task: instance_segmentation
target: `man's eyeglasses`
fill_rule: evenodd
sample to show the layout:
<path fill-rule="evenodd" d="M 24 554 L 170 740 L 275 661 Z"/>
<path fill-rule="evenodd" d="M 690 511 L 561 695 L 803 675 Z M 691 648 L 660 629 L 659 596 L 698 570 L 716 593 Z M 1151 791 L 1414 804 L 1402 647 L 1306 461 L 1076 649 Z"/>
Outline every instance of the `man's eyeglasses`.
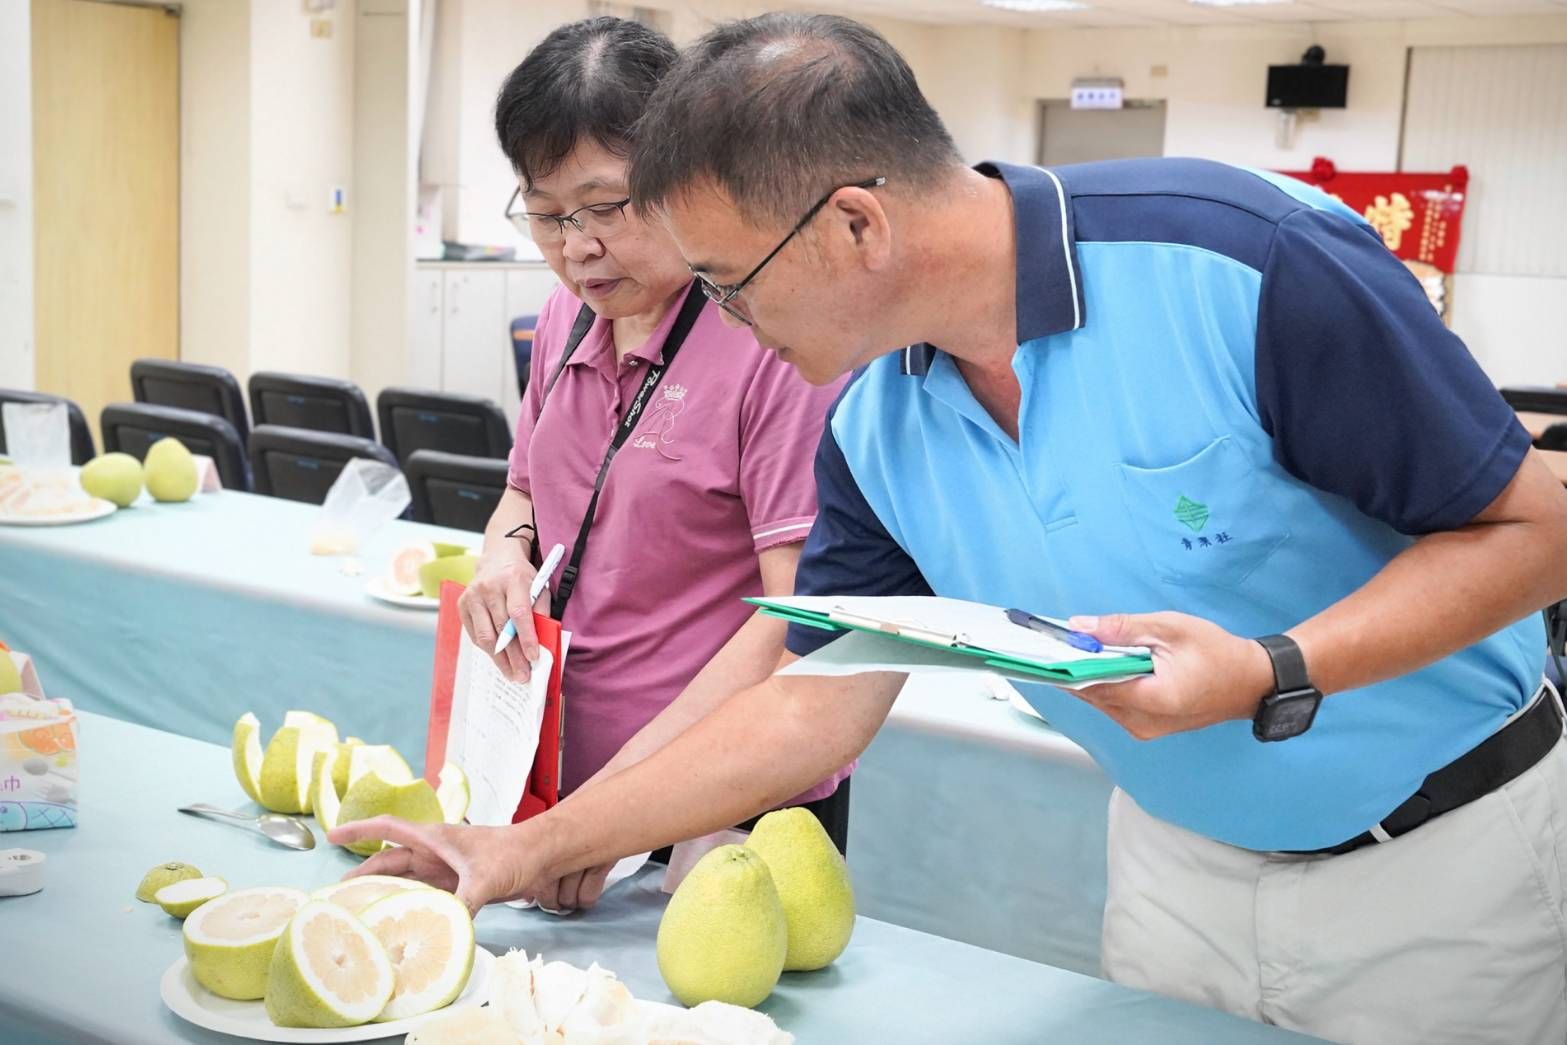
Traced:
<path fill-rule="evenodd" d="M 504 215 L 520 233 L 541 244 L 555 245 L 565 241 L 568 225 L 588 237 L 603 240 L 611 239 L 627 227 L 625 209 L 630 203 L 630 198 L 584 206 L 564 215 L 552 215 L 529 212 L 520 209 L 521 200 L 520 189 L 515 188 Z"/>
<path fill-rule="evenodd" d="M 731 316 L 750 326 L 754 325 L 754 321 L 738 296 L 805 226 L 812 220 L 837 192 L 845 188 L 873 189 L 885 185 L 886 177 L 878 176 L 859 182 L 835 187 L 819 199 L 793 227 L 780 243 L 738 283 L 731 285 L 716 284 L 693 269 L 692 274 L 705 296 Z"/>

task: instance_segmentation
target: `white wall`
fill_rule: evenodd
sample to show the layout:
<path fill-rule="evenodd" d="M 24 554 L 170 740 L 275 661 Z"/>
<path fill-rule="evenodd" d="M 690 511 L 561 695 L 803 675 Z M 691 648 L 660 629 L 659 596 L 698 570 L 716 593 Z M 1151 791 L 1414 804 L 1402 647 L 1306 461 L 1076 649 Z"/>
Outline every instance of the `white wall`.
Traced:
<path fill-rule="evenodd" d="M 0 387 L 33 389 L 34 381 L 33 231 L 30 64 L 30 0 L 0 0 Z"/>
<path fill-rule="evenodd" d="M 928 100 L 942 117 L 962 155 L 974 162 L 984 159 L 1032 163 L 1035 120 L 1033 100 L 1018 89 L 1025 76 L 1027 37 L 1024 32 L 995 26 L 952 26 L 925 30 L 936 39 L 923 55 L 906 55 Z"/>
<path fill-rule="evenodd" d="M 184 0 L 180 21 L 181 111 L 180 353 L 183 360 L 225 367 L 245 379 L 250 369 L 251 269 L 250 0 Z"/>
<path fill-rule="evenodd" d="M 408 371 L 410 291 L 414 275 L 412 219 L 416 193 L 416 163 L 414 139 L 417 31 L 421 16 L 419 0 L 359 0 L 354 59 L 353 207 L 350 375 L 363 389 L 372 404 L 383 386 L 405 382 Z"/>
<path fill-rule="evenodd" d="M 1343 169 L 1393 170 L 1397 168 L 1407 48 L 1427 44 L 1532 43 L 1567 39 L 1567 15 L 1511 18 L 1432 19 L 1406 22 L 1286 24 L 1261 26 L 1029 31 L 1025 67 L 1017 89 L 1027 99 L 1065 98 L 1074 77 L 1121 76 L 1129 98 L 1167 99 L 1166 155 L 1192 155 L 1271 168 L 1302 169 L 1316 156 L 1329 156 Z M 1294 63 L 1312 42 L 1323 45 L 1331 62 L 1351 65 L 1348 107 L 1301 122 L 1292 147 L 1283 150 L 1274 143 L 1278 114 L 1263 107 L 1267 64 Z M 1154 66 L 1165 66 L 1166 76 L 1153 76 Z"/>
<path fill-rule="evenodd" d="M 588 16 L 587 0 L 557 0 L 548 4 L 517 3 L 513 0 L 441 0 L 430 111 L 425 130 L 422 181 L 440 185 L 443 194 L 444 238 L 472 243 L 518 247 L 519 256 L 537 256 L 504 218 L 504 209 L 516 181 L 494 137 L 493 120 L 495 98 L 505 77 L 542 38 L 559 25 Z M 1001 30 L 975 29 L 969 52 L 974 68 L 938 79 L 937 92 L 951 91 L 972 102 L 971 110 L 985 115 L 979 138 L 983 145 L 1001 141 L 1021 107 L 1016 97 L 1007 98 L 1003 80 L 1021 61 L 1021 34 Z M 778 5 L 750 0 L 639 0 L 639 5 L 668 11 L 670 35 L 678 45 L 685 45 L 721 21 L 762 13 Z M 914 61 L 923 61 L 930 26 L 888 18 L 865 18 Z M 998 64 L 985 47 L 989 44 L 1010 48 L 1009 64 Z M 1005 106 L 1008 111 L 992 118 L 988 112 Z"/>
<path fill-rule="evenodd" d="M 1567 15 L 1538 17 L 1433 19 L 1404 22 L 1116 30 L 1030 31 L 1019 92 L 1026 99 L 1065 97 L 1073 77 L 1116 76 L 1125 79 L 1127 97 L 1167 99 L 1166 154 L 1202 156 L 1233 163 L 1279 169 L 1307 169 L 1315 156 L 1327 156 L 1343 170 L 1398 170 L 1407 50 L 1414 46 L 1546 43 L 1567 40 Z M 1567 280 L 1502 276 L 1460 270 L 1453 282 L 1453 327 L 1497 384 L 1552 383 L 1567 379 Z M 1323 45 L 1330 61 L 1351 65 L 1348 107 L 1301 122 L 1291 148 L 1280 148 L 1275 141 L 1277 114 L 1262 107 L 1267 64 L 1293 62 L 1313 42 Z M 1476 180 L 1483 179 L 1486 156 L 1467 160 Z M 1150 75 L 1158 64 L 1168 69 L 1164 77 Z M 967 118 L 943 111 L 949 121 Z"/>
<path fill-rule="evenodd" d="M 251 7 L 251 366 L 347 378 L 351 354 L 351 293 L 352 217 L 358 204 L 350 193 L 347 214 L 329 214 L 328 202 L 331 186 L 353 186 L 355 0 L 339 0 L 332 16 L 333 31 L 329 39 L 311 37 L 309 16 L 298 3 L 262 0 Z"/>
<path fill-rule="evenodd" d="M 1398 169 L 1407 49 L 1421 45 L 1537 43 L 1567 39 L 1567 15 L 1499 18 L 1452 18 L 1409 21 L 1119 29 L 1026 30 L 984 25 L 935 25 L 884 17 L 865 18 L 901 50 L 966 157 L 1033 161 L 1038 99 L 1066 97 L 1074 77 L 1113 76 L 1124 79 L 1128 97 L 1167 100 L 1166 152 L 1276 169 L 1305 169 L 1317 155 L 1330 157 L 1344 170 Z M 554 26 L 586 14 L 585 1 L 522 5 L 509 0 L 443 0 L 436 87 L 426 141 L 425 178 L 443 183 L 447 239 L 516 246 L 520 241 L 501 215 L 513 181 L 491 130 L 494 95 L 506 73 Z M 1460 272 L 1454 280 L 1454 325 L 1498 383 L 1553 382 L 1567 377 L 1567 352 L 1557 331 L 1567 329 L 1567 287 L 1559 280 L 1524 279 Z M 1267 64 L 1295 62 L 1312 42 L 1325 46 L 1330 60 L 1351 65 L 1348 108 L 1302 119 L 1289 147 L 1277 144 L 1277 113 L 1263 107 Z M 683 45 L 721 20 L 755 14 L 773 5 L 747 0 L 640 0 L 670 13 L 671 36 Z"/>
<path fill-rule="evenodd" d="M 1459 272 L 1454 277 L 1452 295 L 1452 329 L 1460 336 L 1496 385 L 1553 385 L 1567 380 L 1567 279 L 1532 276 L 1508 276 Z"/>
<path fill-rule="evenodd" d="M 496 141 L 493 124 L 495 98 L 505 77 L 539 41 L 558 25 L 588 16 L 587 0 L 556 0 L 547 4 L 518 4 L 508 0 L 443 0 L 455 8 L 460 75 L 455 90 L 446 95 L 447 103 L 455 106 L 457 163 L 454 181 L 442 186 L 449 223 L 444 237 L 470 243 L 521 246 L 520 238 L 503 215 L 516 180 Z M 437 34 L 450 28 L 453 19 L 446 18 Z"/>

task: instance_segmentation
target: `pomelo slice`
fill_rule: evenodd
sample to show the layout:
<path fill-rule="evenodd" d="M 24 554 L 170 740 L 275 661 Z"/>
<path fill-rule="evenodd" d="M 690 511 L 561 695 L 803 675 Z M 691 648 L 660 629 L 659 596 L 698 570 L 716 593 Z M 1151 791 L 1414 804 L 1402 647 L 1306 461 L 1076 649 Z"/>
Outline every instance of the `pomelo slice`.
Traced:
<path fill-rule="evenodd" d="M 359 745 L 350 750 L 349 768 L 345 784 L 339 791 L 344 798 L 361 776 L 373 770 L 384 780 L 390 783 L 406 783 L 413 779 L 412 770 L 391 745 Z"/>
<path fill-rule="evenodd" d="M 470 790 L 467 778 L 460 767 L 454 763 L 447 762 L 439 772 L 436 793 L 446 824 L 458 824 L 462 822 L 466 814 L 470 801 Z"/>
<path fill-rule="evenodd" d="M 373 769 L 354 780 L 338 811 L 337 823 L 342 824 L 388 815 L 416 823 L 443 823 L 442 810 L 434 789 L 425 780 L 412 778 L 400 783 L 389 782 Z M 372 855 L 385 847 L 385 841 L 377 839 L 367 839 L 346 845 L 348 851 L 365 856 Z"/>
<path fill-rule="evenodd" d="M 403 891 L 432 888 L 418 881 L 391 876 L 369 875 L 349 879 L 318 888 L 310 894 L 312 899 L 333 902 L 357 915 L 370 905 L 384 898 Z"/>
<path fill-rule="evenodd" d="M 333 779 L 337 794 L 340 799 L 346 793 L 348 788 L 348 778 L 352 748 L 361 746 L 365 743 L 358 737 L 351 736 L 337 746 L 338 760 L 333 771 Z"/>
<path fill-rule="evenodd" d="M 183 928 L 184 949 L 196 980 L 210 992 L 235 1000 L 252 1000 L 264 997 L 273 949 L 297 910 L 309 901 L 302 890 L 282 887 L 264 887 L 231 892 L 203 904 L 185 920 Z"/>
<path fill-rule="evenodd" d="M 336 764 L 343 757 L 341 748 L 335 747 L 316 753 L 314 765 L 314 777 L 312 791 L 312 809 L 317 822 L 328 833 L 335 828 L 339 819 L 340 801 L 334 780 Z"/>
<path fill-rule="evenodd" d="M 338 742 L 337 731 L 332 723 L 309 712 L 289 711 L 285 718 L 285 723 L 268 742 L 261 764 L 259 790 L 261 803 L 271 811 L 292 814 L 312 812 L 316 752 L 335 747 Z"/>
<path fill-rule="evenodd" d="M 259 780 L 260 803 L 273 812 L 296 814 L 306 812 L 311 802 L 310 788 L 315 748 L 310 741 L 312 733 L 297 726 L 284 726 L 276 731 L 266 747 Z"/>
<path fill-rule="evenodd" d="M 232 736 L 231 750 L 235 775 L 248 797 L 261 804 L 260 779 L 263 760 L 259 721 L 253 712 L 247 712 L 236 721 Z"/>
<path fill-rule="evenodd" d="M 265 989 L 265 1007 L 271 1021 L 278 1026 L 324 1028 L 354 1026 L 368 1022 L 384 1008 L 395 986 L 395 974 L 384 948 L 365 925 L 343 907 L 324 901 L 309 901 L 302 906 L 288 924 L 272 955 Z"/>
<path fill-rule="evenodd" d="M 194 866 L 182 862 L 172 861 L 155 866 L 144 875 L 135 892 L 136 899 L 142 902 L 150 903 L 155 902 L 155 895 L 161 888 L 180 881 L 202 877 L 202 872 Z"/>
<path fill-rule="evenodd" d="M 375 902 L 362 911 L 359 918 L 381 942 L 396 973 L 396 986 L 388 1003 L 376 1019 L 382 1022 L 410 1017 L 443 1008 L 457 998 L 466 985 L 472 969 L 475 943 L 472 921 L 466 906 L 451 893 L 431 888 L 402 890 Z"/>
<path fill-rule="evenodd" d="M 299 710 L 290 710 L 285 713 L 283 726 L 292 726 L 320 733 L 326 743 L 336 745 L 339 741 L 338 732 L 334 723 L 316 713 Z"/>
<path fill-rule="evenodd" d="M 227 890 L 227 882 L 219 877 L 204 877 L 184 880 L 163 887 L 155 893 L 154 899 L 164 911 L 172 917 L 183 920 L 204 904 L 224 894 Z"/>
<path fill-rule="evenodd" d="M 388 586 L 398 593 L 405 595 L 421 595 L 419 568 L 438 557 L 437 547 L 429 542 L 413 542 L 402 546 L 394 552 L 389 564 L 387 578 Z"/>

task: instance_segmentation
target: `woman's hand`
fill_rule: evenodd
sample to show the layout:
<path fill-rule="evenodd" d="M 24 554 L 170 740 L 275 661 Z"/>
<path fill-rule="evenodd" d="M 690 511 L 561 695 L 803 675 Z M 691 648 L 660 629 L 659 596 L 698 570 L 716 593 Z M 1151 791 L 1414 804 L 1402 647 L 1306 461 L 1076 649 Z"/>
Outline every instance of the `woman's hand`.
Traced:
<path fill-rule="evenodd" d="M 527 682 L 539 651 L 532 616 L 535 606 L 528 603 L 528 591 L 537 571 L 520 548 L 507 547 L 488 552 L 479 559 L 474 578 L 459 599 L 458 606 L 463 625 L 471 638 L 488 656 L 508 618 L 515 623 L 517 638 L 492 659 L 503 674 L 512 681 Z M 536 605 L 544 607 L 550 594 L 546 587 Z"/>
<path fill-rule="evenodd" d="M 580 871 L 572 872 L 554 881 L 541 883 L 538 888 L 538 899 L 540 904 L 554 910 L 586 909 L 595 905 L 602 895 L 608 875 L 616 864 L 608 863 Z"/>
<path fill-rule="evenodd" d="M 388 875 L 412 879 L 455 893 L 475 916 L 488 903 L 516 899 L 534 899 L 527 886 L 541 875 L 536 847 L 524 844 L 522 825 L 491 827 L 414 823 L 386 816 L 345 824 L 328 833 L 328 840 L 339 846 L 366 839 L 384 839 L 396 845 L 375 855 L 345 876 Z"/>

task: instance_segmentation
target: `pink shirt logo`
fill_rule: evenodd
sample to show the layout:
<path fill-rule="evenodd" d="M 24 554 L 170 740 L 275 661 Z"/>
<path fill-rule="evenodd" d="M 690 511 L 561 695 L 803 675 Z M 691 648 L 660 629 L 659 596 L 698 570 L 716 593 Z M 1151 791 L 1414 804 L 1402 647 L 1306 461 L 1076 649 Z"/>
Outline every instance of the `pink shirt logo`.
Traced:
<path fill-rule="evenodd" d="M 632 448 L 655 450 L 662 456 L 671 461 L 678 461 L 682 459 L 664 449 L 674 441 L 673 433 L 678 417 L 684 409 L 688 388 L 676 382 L 664 385 L 660 398 L 647 408 L 647 421 L 645 429 L 632 442 Z"/>

